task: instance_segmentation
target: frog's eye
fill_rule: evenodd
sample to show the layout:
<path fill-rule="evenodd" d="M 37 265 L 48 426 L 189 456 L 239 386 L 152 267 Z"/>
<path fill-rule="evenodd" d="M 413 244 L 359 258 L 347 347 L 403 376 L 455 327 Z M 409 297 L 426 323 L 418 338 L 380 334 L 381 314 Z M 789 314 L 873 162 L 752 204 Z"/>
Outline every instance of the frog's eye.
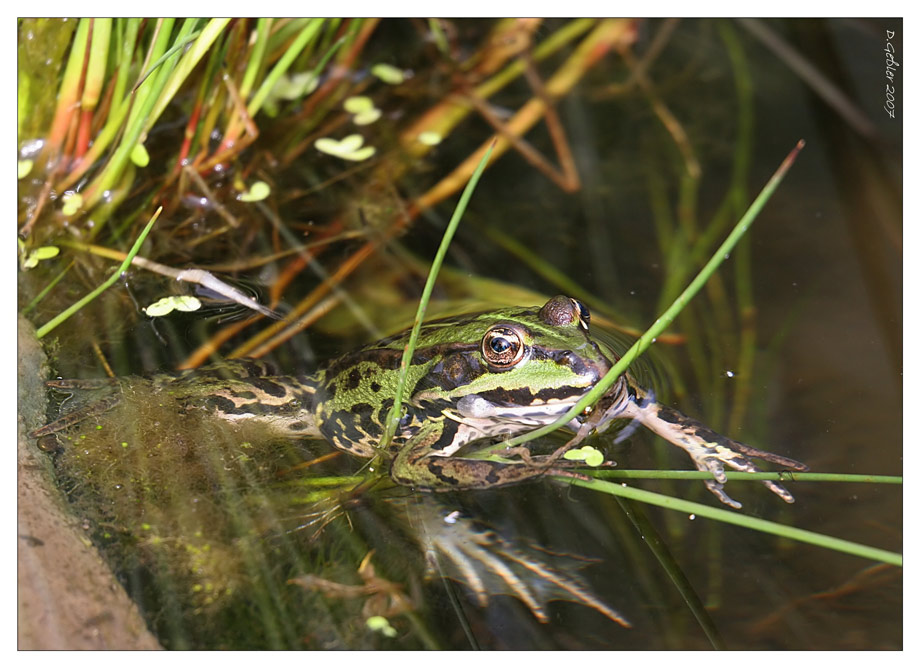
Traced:
<path fill-rule="evenodd" d="M 561 328 L 578 326 L 587 333 L 590 320 L 590 313 L 587 307 L 580 301 L 563 295 L 559 295 L 549 300 L 540 310 L 538 316 L 542 322 L 552 326 Z"/>
<path fill-rule="evenodd" d="M 525 353 L 525 347 L 521 335 L 512 328 L 504 326 L 497 326 L 489 330 L 482 339 L 482 354 L 490 365 L 501 368 L 509 368 L 522 360 Z"/>
<path fill-rule="evenodd" d="M 579 301 L 573 298 L 569 298 L 579 318 L 579 323 L 582 328 L 587 331 L 590 323 L 590 312 L 586 305 Z"/>

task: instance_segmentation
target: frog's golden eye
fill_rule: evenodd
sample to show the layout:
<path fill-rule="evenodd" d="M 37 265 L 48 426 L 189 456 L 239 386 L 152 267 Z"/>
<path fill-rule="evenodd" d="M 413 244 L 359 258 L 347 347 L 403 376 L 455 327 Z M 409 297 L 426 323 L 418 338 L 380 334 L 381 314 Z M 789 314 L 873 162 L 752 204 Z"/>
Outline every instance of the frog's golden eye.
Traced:
<path fill-rule="evenodd" d="M 587 331 L 590 323 L 590 312 L 586 305 L 579 301 L 573 298 L 569 298 L 579 318 L 579 323 L 582 328 Z"/>
<path fill-rule="evenodd" d="M 507 326 L 496 326 L 489 330 L 483 338 L 481 347 L 483 356 L 490 365 L 501 368 L 508 368 L 515 365 L 523 359 L 525 352 L 525 346 L 520 333 Z"/>

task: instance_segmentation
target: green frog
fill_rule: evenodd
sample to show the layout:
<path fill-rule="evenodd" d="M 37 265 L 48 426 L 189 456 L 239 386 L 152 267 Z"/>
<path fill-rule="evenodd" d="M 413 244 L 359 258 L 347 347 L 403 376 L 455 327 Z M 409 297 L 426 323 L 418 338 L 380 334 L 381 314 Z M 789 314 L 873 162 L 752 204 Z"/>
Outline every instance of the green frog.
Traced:
<path fill-rule="evenodd" d="M 312 375 L 283 375 L 263 361 L 241 360 L 202 369 L 158 375 L 153 384 L 173 400 L 179 412 L 204 411 L 229 422 L 259 421 L 274 435 L 290 438 L 322 438 L 338 449 L 363 458 L 382 457 L 390 461 L 390 475 L 396 483 L 425 491 L 484 489 L 528 481 L 547 474 L 579 477 L 557 454 L 538 457 L 519 447 L 501 461 L 457 455 L 466 444 L 524 433 L 558 420 L 611 369 L 617 358 L 612 350 L 589 335 L 590 311 L 579 300 L 557 295 L 541 307 L 505 309 L 433 321 L 423 327 L 409 367 L 404 406 L 396 433 L 384 451 L 379 446 L 386 418 L 393 404 L 399 368 L 409 333 L 387 338 L 330 361 Z M 620 377 L 592 414 L 573 419 L 569 425 L 580 437 L 620 419 L 634 420 L 689 453 L 697 469 L 713 474 L 704 484 L 726 505 L 741 506 L 724 492 L 725 468 L 749 472 L 759 471 L 749 458 L 758 458 L 792 470 L 807 470 L 802 463 L 730 440 L 671 408 L 659 404 L 627 373 Z M 36 437 L 50 434 L 107 409 L 119 402 L 119 380 L 96 383 L 112 387 L 108 395 L 33 432 Z M 762 483 L 789 504 L 795 499 L 783 486 L 770 480 Z M 58 380 L 48 384 L 66 390 L 88 386 L 85 381 Z"/>

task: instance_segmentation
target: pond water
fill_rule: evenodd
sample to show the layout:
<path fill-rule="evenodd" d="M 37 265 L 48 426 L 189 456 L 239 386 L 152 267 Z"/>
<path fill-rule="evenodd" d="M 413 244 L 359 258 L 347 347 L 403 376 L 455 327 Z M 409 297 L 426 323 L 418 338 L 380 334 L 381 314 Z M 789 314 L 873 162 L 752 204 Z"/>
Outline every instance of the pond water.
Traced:
<path fill-rule="evenodd" d="M 901 45 L 901 21 L 792 20 L 749 23 L 651 20 L 636 23 L 635 60 L 661 50 L 631 81 L 627 60 L 611 52 L 556 104 L 581 187 L 567 193 L 512 150 L 483 176 L 447 257 L 452 283 L 437 293 L 502 306 L 522 289 L 541 296 L 565 291 L 546 266 L 582 288 L 602 330 L 614 315 L 621 325 L 642 332 L 708 258 L 692 249 L 716 224 L 719 241 L 800 138 L 806 147 L 735 253 L 670 330 L 684 338 L 659 342 L 637 372 L 659 397 L 734 439 L 806 462 L 817 473 L 902 474 L 902 124 L 885 113 L 885 44 Z M 109 503 L 88 533 L 116 563 L 120 579 L 166 647 L 588 649 L 900 649 L 903 645 L 901 568 L 551 482 L 433 497 L 399 489 L 384 490 L 316 525 L 308 501 L 283 511 L 299 463 L 330 452 L 328 445 L 260 446 L 243 453 L 235 435 L 206 429 L 181 435 L 181 448 L 154 464 L 149 450 L 117 465 L 147 470 L 155 484 L 125 469 L 118 475 L 160 491 L 161 502 L 125 519 L 111 490 L 91 495 L 92 504 Z M 468 587 L 447 579 L 424 580 L 426 565 L 417 537 L 453 511 L 490 527 L 497 539 L 582 579 L 593 595 L 632 622 L 627 629 L 590 607 L 570 601 L 546 602 L 544 623 L 501 580 L 484 576 L 489 590 L 506 592 L 480 607 Z M 347 315 L 360 308 L 384 332 L 391 298 L 404 302 L 394 320 L 410 312 L 419 293 L 412 257 L 431 259 L 457 196 L 424 213 L 342 285 L 354 306 L 341 308 L 268 356 L 285 369 L 299 372 L 374 337 Z M 828 482 L 789 483 L 796 504 L 789 506 L 755 483 L 731 482 L 729 489 L 751 515 L 900 553 L 903 514 L 901 485 Z M 227 323 L 191 315 L 158 324 L 142 317 L 126 327 L 124 285 L 103 297 L 102 347 L 119 375 L 172 367 Z M 396 184 L 362 183 L 356 223 L 372 227 L 395 201 L 418 198 L 493 134 L 489 124 L 471 117 L 410 175 Z M 385 21 L 370 44 L 430 81 L 404 102 L 410 115 L 434 103 L 447 85 L 444 69 L 426 70 L 426 52 L 407 22 Z M 369 593 L 343 595 L 334 584 L 362 585 L 357 566 L 371 549 L 377 575 L 400 586 L 413 612 L 385 611 L 396 637 L 365 629 L 362 615 Z M 619 443 L 608 433 L 591 442 L 624 469 L 690 468 L 685 455 L 640 431 Z M 320 224 L 345 205 L 355 178 L 280 206 L 283 219 Z M 55 373 L 65 378 L 105 375 L 74 323 L 63 326 Z M 811 62 L 841 90 L 852 110 L 828 105 L 795 67 Z M 636 486 L 716 505 L 699 481 L 635 481 Z M 489 101 L 496 117 L 507 118 L 533 96 L 533 88 L 521 79 Z M 119 422 L 182 431 L 184 418 L 159 415 L 143 400 Z M 96 467 L 63 456 L 59 472 L 67 490 L 77 497 Z M 321 180 L 320 170 L 298 165 L 274 176 L 293 190 Z M 204 538 L 127 531 L 127 523 L 157 523 L 188 531 L 218 529 Z M 547 126 L 539 124 L 525 138 L 554 164 L 558 162 Z M 320 469 L 324 475 L 358 473 L 365 462 L 342 456 Z M 758 37 L 765 27 L 797 52 L 785 62 Z M 472 49 L 487 24 L 460 20 L 457 39 Z M 312 273 L 289 285 L 283 301 L 292 305 L 319 281 Z M 344 243 L 317 261 L 330 274 L 355 247 Z M 254 282 L 277 278 L 281 262 L 239 276 Z M 307 572 L 320 574 L 325 584 L 311 590 L 289 583 Z M 547 81 L 566 56 L 558 54 L 536 68 Z M 184 487 L 205 482 L 193 499 L 207 510 L 185 507 Z M 133 273 L 127 284 L 132 296 L 155 290 Z M 548 21 L 535 34 L 537 42 L 563 24 Z M 179 257 L 175 237 L 157 248 Z M 184 461 L 205 470 L 171 474 Z M 218 351 L 225 356 L 245 337 L 237 336 Z M 278 242 L 270 229 L 262 234 L 265 249 Z M 159 563 L 183 554 L 181 567 Z"/>

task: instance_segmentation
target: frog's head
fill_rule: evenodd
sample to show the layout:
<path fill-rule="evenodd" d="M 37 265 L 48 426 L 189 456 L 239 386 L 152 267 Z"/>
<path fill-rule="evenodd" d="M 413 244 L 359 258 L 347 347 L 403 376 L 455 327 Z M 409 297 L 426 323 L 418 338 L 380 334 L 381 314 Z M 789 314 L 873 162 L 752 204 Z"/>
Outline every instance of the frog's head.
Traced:
<path fill-rule="evenodd" d="M 430 370 L 417 389 L 416 399 L 447 399 L 454 403 L 463 415 L 474 417 L 500 416 L 509 419 L 519 416 L 531 421 L 551 421 L 563 413 L 596 384 L 612 365 L 611 355 L 589 337 L 589 311 L 581 302 L 564 296 L 551 298 L 542 308 L 498 310 L 472 317 L 460 324 L 455 322 L 451 334 L 454 344 Z"/>

